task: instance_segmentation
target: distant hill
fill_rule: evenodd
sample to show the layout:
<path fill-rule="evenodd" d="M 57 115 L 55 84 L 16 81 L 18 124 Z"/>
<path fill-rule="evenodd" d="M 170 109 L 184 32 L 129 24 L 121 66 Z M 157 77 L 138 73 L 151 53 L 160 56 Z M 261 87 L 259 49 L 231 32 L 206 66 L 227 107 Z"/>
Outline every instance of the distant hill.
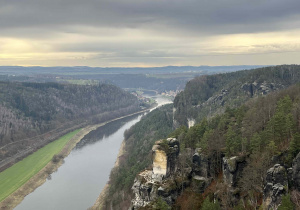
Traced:
<path fill-rule="evenodd" d="M 77 67 L 30 67 L 8 66 L 0 66 L 0 81 L 10 81 L 33 82 L 48 82 L 73 83 L 91 80 L 115 85 L 122 88 L 127 88 L 155 90 L 159 92 L 182 90 L 187 82 L 197 76 L 235 71 L 240 70 L 256 68 L 262 66 L 256 66 L 251 66 L 171 66 L 147 68 L 119 68 L 115 67 L 110 68 L 90 67 L 81 66 Z"/>
<path fill-rule="evenodd" d="M 36 66 L 32 67 L 12 66 L 0 66 L 0 74 L 7 75 L 23 75 L 46 74 L 62 74 L 60 75 L 69 74 L 86 74 L 84 75 L 91 74 L 159 74 L 172 73 L 195 72 L 215 73 L 218 72 L 228 72 L 242 70 L 258 68 L 264 66 L 258 65 L 237 65 L 235 66 L 176 66 L 154 67 L 147 67 L 143 68 L 139 67 L 127 67 L 129 68 L 121 67 L 93 67 L 83 66 L 65 67 L 61 66 L 53 67 L 46 67 Z"/>
<path fill-rule="evenodd" d="M 106 84 L 85 86 L 81 85 L 70 85 L 54 83 L 31 83 L 9 82 L 0 82 L 0 160 L 28 149 L 33 149 L 53 140 L 62 134 L 76 128 L 81 127 L 89 123 L 96 123 L 100 122 L 134 112 L 140 110 L 138 99 L 131 94 L 115 86 Z"/>

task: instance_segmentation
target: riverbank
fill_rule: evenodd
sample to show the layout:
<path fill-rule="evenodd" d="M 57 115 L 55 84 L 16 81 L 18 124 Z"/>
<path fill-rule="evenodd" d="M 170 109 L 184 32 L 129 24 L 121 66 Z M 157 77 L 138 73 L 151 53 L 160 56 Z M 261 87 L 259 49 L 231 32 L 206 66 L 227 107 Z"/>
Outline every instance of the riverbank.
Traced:
<path fill-rule="evenodd" d="M 137 112 L 124 116 L 110 120 L 104 123 L 101 123 L 96 125 L 88 126 L 84 128 L 75 136 L 70 140 L 69 141 L 57 156 L 59 160 L 54 163 L 55 162 L 51 161 L 40 171 L 35 175 L 25 184 L 0 203 L 0 208 L 3 209 L 12 209 L 22 201 L 26 195 L 32 192 L 38 187 L 44 183 L 49 175 L 50 174 L 58 169 L 59 167 L 63 162 L 63 158 L 67 156 L 81 139 L 87 134 L 93 130 L 94 130 L 111 122 L 127 117 L 148 111 L 149 110 L 144 110 Z"/>
<path fill-rule="evenodd" d="M 108 194 L 110 186 L 109 181 L 104 187 L 101 192 L 99 196 L 93 206 L 88 209 L 90 210 L 101 210 Z M 114 165 L 112 169 L 113 170 L 119 166 L 120 158 L 124 155 L 125 151 L 125 141 L 123 140 L 119 150 L 118 156 Z"/>
<path fill-rule="evenodd" d="M 103 207 L 104 203 L 107 199 L 107 198 L 109 191 L 110 187 L 109 180 L 102 190 L 99 196 L 92 207 L 89 208 L 89 210 L 101 210 Z M 113 168 L 112 169 L 112 170 L 116 170 L 119 166 L 120 158 L 124 155 L 125 151 L 125 140 L 123 140 L 119 150 L 118 156 L 115 163 Z M 149 109 L 150 111 L 154 110 L 154 109 L 166 104 L 173 103 L 171 102 L 167 102 L 163 100 L 156 100 L 157 104 L 154 108 Z"/>

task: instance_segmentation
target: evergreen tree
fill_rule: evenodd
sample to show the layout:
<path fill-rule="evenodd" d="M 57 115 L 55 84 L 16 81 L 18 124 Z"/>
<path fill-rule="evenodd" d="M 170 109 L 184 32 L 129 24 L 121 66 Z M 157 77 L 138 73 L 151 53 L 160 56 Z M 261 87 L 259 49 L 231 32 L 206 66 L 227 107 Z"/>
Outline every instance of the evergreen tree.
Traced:
<path fill-rule="evenodd" d="M 196 144 L 196 143 L 200 142 L 200 140 L 204 134 L 205 132 L 208 128 L 208 123 L 206 119 L 205 119 L 201 121 L 201 123 L 194 126 L 189 129 L 187 133 L 186 142 L 186 146 L 193 148 L 195 148 Z"/>
<path fill-rule="evenodd" d="M 261 138 L 259 134 L 257 133 L 255 133 L 251 139 L 250 142 L 250 146 L 251 152 L 256 152 L 260 151 L 261 142 Z"/>
<path fill-rule="evenodd" d="M 205 151 L 208 147 L 208 142 L 210 138 L 213 133 L 213 130 L 209 130 L 205 131 L 205 132 L 199 143 L 197 145 L 197 147 L 203 148 L 201 149 Z"/>
<path fill-rule="evenodd" d="M 274 141 L 270 141 L 267 147 L 267 150 L 272 157 L 274 155 L 278 152 L 277 147 Z"/>
<path fill-rule="evenodd" d="M 160 197 L 159 197 L 153 207 L 153 209 L 158 210 L 169 210 L 172 208 Z"/>
<path fill-rule="evenodd" d="M 222 209 L 220 207 L 220 205 L 218 201 L 214 202 L 212 202 L 208 199 L 210 198 L 208 197 L 204 200 L 201 210 L 218 210 Z"/>
<path fill-rule="evenodd" d="M 230 156 L 240 151 L 241 149 L 241 139 L 239 135 L 235 133 L 235 132 L 232 127 L 233 126 L 229 126 L 226 135 L 226 155 L 229 156 Z"/>
<path fill-rule="evenodd" d="M 291 194 L 287 194 L 287 195 L 282 196 L 282 202 L 280 206 L 279 205 L 278 210 L 292 210 L 294 209 L 294 205 L 291 200 L 290 195 Z"/>
<path fill-rule="evenodd" d="M 300 135 L 297 131 L 297 133 L 295 133 L 291 141 L 289 149 L 289 159 L 293 159 L 300 151 Z"/>
<path fill-rule="evenodd" d="M 292 137 L 293 131 L 294 133 L 296 123 L 294 121 L 293 117 L 291 113 L 290 113 L 286 115 L 286 120 L 285 120 L 286 122 L 285 127 L 288 140 Z"/>

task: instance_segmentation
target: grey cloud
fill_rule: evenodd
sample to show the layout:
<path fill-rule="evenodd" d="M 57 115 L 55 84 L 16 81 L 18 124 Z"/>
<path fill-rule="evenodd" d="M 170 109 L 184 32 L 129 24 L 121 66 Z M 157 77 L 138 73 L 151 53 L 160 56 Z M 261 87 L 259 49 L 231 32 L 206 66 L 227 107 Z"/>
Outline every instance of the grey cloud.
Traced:
<path fill-rule="evenodd" d="M 70 28 L 75 25 L 82 25 L 96 27 L 129 28 L 134 28 L 149 29 L 164 33 L 178 33 L 195 34 L 199 33 L 208 34 L 246 33 L 255 32 L 281 30 L 296 28 L 300 26 L 297 20 L 300 16 L 299 10 L 300 6 L 300 0 L 188 0 L 91 0 L 84 1 L 80 0 L 54 0 L 50 1 L 42 0 L 0 0 L 0 36 L 4 34 L 17 35 L 17 33 L 24 33 L 24 36 L 31 36 L 37 33 L 41 35 L 55 32 L 72 30 Z"/>

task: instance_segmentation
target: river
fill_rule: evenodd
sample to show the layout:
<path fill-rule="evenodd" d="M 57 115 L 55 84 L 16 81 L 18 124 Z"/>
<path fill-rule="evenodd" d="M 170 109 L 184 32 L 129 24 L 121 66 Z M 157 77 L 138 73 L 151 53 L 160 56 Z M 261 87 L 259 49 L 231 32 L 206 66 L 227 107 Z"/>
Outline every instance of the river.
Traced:
<path fill-rule="evenodd" d="M 140 120 L 143 114 L 139 114 L 109 123 L 86 135 L 76 146 L 64 160 L 64 164 L 55 172 L 47 180 L 43 185 L 39 187 L 33 192 L 25 197 L 25 199 L 14 209 L 19 210 L 66 210 L 70 209 L 75 210 L 83 210 L 93 206 L 94 203 L 105 185 L 109 179 L 110 172 L 116 160 L 120 146 L 123 140 L 123 134 L 125 130 L 129 128 Z M 154 96 L 159 106 L 171 102 L 168 99 L 157 96 Z"/>

